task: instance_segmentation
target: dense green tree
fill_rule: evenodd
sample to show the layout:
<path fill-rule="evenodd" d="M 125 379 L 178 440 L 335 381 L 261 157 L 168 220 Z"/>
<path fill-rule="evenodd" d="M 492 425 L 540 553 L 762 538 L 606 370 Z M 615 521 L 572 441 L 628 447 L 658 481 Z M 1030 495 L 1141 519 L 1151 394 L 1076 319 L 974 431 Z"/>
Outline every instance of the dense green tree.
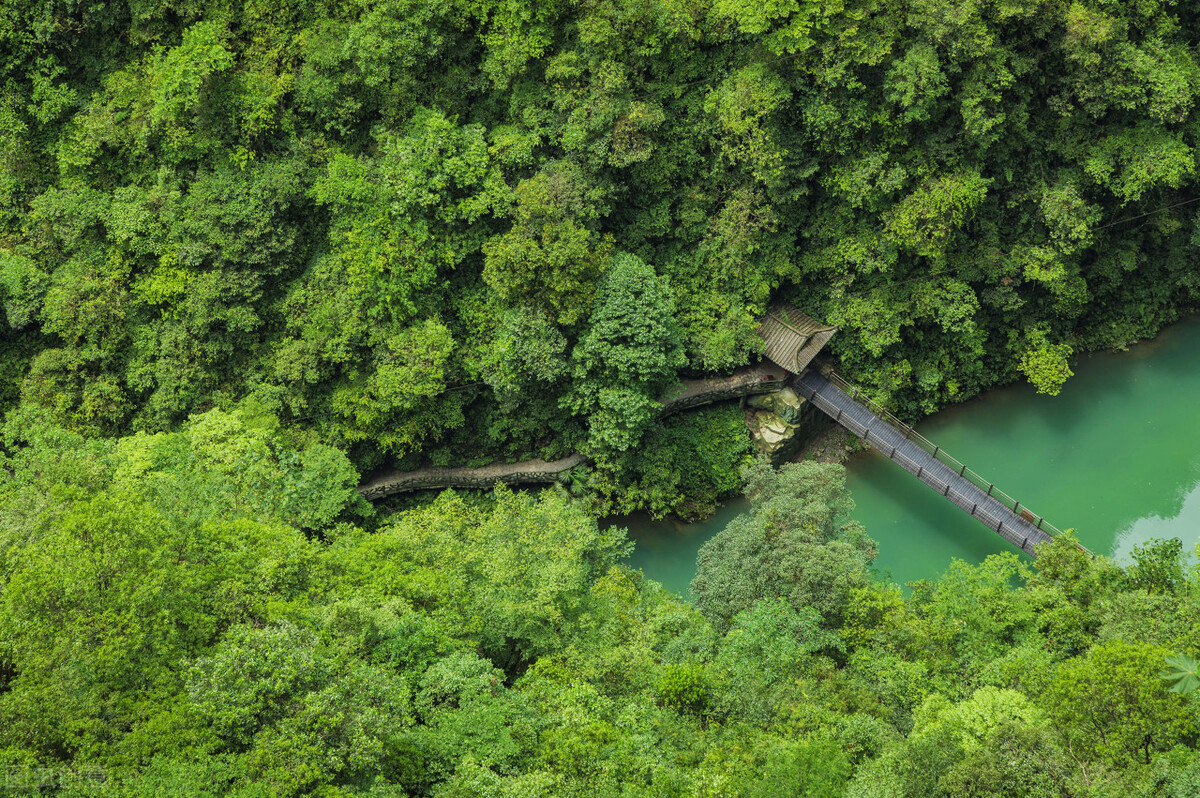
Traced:
<path fill-rule="evenodd" d="M 1149 546 L 1128 569 L 1082 554 L 1069 537 L 1045 547 L 1035 570 L 1008 556 L 954 565 L 940 580 L 900 589 L 864 580 L 870 547 L 846 517 L 838 469 L 809 463 L 781 470 L 749 469 L 752 511 L 736 525 L 786 548 L 750 562 L 830 562 L 811 550 L 837 542 L 857 553 L 839 574 L 785 568 L 770 590 L 724 620 L 720 614 L 755 592 L 716 571 L 700 611 L 616 563 L 624 549 L 620 530 L 604 530 L 562 491 L 469 498 L 452 494 L 412 506 L 369 531 L 353 526 L 353 472 L 344 456 L 248 403 L 195 416 L 179 432 L 90 441 L 27 409 L 8 420 L 0 479 L 0 630 L 0 760 L 8 778 L 53 779 L 63 795 L 95 795 L 94 771 L 115 794 L 282 795 L 836 795 L 1187 795 L 1197 731 L 1191 697 L 1168 691 L 1161 674 L 1166 646 L 1189 646 L 1195 574 L 1177 570 L 1171 545 Z"/>
<path fill-rule="evenodd" d="M 588 227 L 598 217 L 604 194 L 590 183 L 588 177 L 576 164 L 566 161 L 547 164 L 538 174 L 520 181 L 513 191 L 513 228 L 507 233 L 489 240 L 485 247 L 487 259 L 482 276 L 499 295 L 513 304 L 535 304 L 550 313 L 560 323 L 570 325 L 583 319 L 601 273 L 605 269 L 610 242 Z"/>
<path fill-rule="evenodd" d="M 1156 646 L 1114 640 L 1094 647 L 1084 656 L 1062 663 L 1052 686 L 1053 713 L 1067 742 L 1072 748 L 1088 752 L 1097 758 L 1118 766 L 1129 761 L 1149 764 L 1155 752 L 1169 749 L 1182 738 L 1195 733 L 1195 718 L 1180 695 L 1168 692 L 1157 671 L 1166 651 Z"/>
<path fill-rule="evenodd" d="M 595 520 L 557 493 L 547 492 L 538 499 L 499 488 L 493 508 L 477 508 L 449 492 L 430 505 L 400 518 L 374 534 L 342 535 L 335 541 L 327 563 L 347 592 L 382 599 L 401 598 L 444 622 L 459 635 L 477 645 L 496 663 L 511 672 L 560 645 L 589 605 L 588 584 L 609 570 L 626 549 L 620 529 L 599 530 Z"/>
<path fill-rule="evenodd" d="M 985 740 L 985 744 L 973 749 L 962 760 L 951 767 L 940 779 L 939 786 L 947 796 L 981 798 L 1020 795 L 1032 798 L 1059 798 L 1069 792 L 1068 780 L 1071 769 L 1067 755 L 1057 746 L 1046 729 L 1015 723 L 1001 725 Z"/>
<path fill-rule="evenodd" d="M 730 405 L 708 407 L 692 412 L 676 414 L 649 428 L 636 448 L 615 459 L 619 469 L 592 472 L 587 485 L 605 500 L 601 507 L 611 506 L 613 513 L 626 513 L 641 508 L 658 517 L 671 513 L 686 519 L 705 517 L 715 510 L 719 500 L 742 489 L 741 468 L 752 461 L 752 445 L 745 431 L 745 415 L 738 407 Z"/>
<path fill-rule="evenodd" d="M 410 695 L 396 672 L 354 659 L 341 659 L 320 644 L 315 636 L 288 625 L 262 629 L 233 628 L 209 655 L 199 659 L 188 674 L 187 697 L 189 707 L 203 728 L 213 731 L 221 740 L 220 750 L 239 755 L 230 759 L 240 782 L 259 784 L 279 795 L 302 795 L 331 784 L 369 787 L 380 773 L 395 769 L 394 754 L 387 742 L 413 723 Z"/>
<path fill-rule="evenodd" d="M 1139 548 L 1129 568 L 1083 552 L 1064 534 L 1029 564 L 1000 556 L 903 590 L 871 579 L 873 546 L 851 520 L 840 471 L 810 463 L 747 472 L 752 508 L 703 549 L 693 607 L 620 565 L 624 537 L 591 517 L 605 511 L 699 514 L 736 488 L 749 449 L 734 407 L 663 419 L 659 400 L 679 378 L 731 371 L 762 351 L 754 328 L 769 302 L 786 301 L 840 328 L 829 349 L 843 374 L 909 417 L 1022 377 L 1047 394 L 1063 388 L 1075 355 L 1149 337 L 1200 298 L 1196 148 L 1199 16 L 1183 3 L 744 2 L 429 2 L 88 4 L 11 0 L 0 12 L 0 410 L 9 413 L 0 445 L 0 769 L 56 769 L 61 794 L 522 796 L 960 795 L 1185 796 L 1197 791 L 1195 695 L 1167 691 L 1164 653 L 1198 651 L 1197 578 L 1171 541 Z M 362 469 L 561 456 L 580 449 L 598 461 L 565 491 L 407 497 L 384 516 L 355 497 Z"/>
<path fill-rule="evenodd" d="M 0 103 L 0 281 L 9 331 L 23 331 L 11 367 L 25 402 L 51 409 L 61 423 L 96 434 L 168 430 L 212 404 L 227 405 L 251 393 L 367 466 L 475 450 L 479 459 L 565 453 L 588 426 L 594 446 L 626 452 L 653 422 L 648 385 L 629 387 L 584 341 L 619 252 L 641 259 L 659 279 L 648 306 L 675 338 L 654 381 L 671 382 L 682 368 L 725 372 L 755 356 L 755 322 L 770 300 L 784 299 L 841 328 L 831 346 L 849 376 L 912 415 L 1023 375 L 1042 391 L 1060 390 L 1075 354 L 1148 336 L 1196 300 L 1193 93 L 1199 80 L 1193 16 L 1167 5 L 1117 9 L 1094 3 L 964 7 L 949 19 L 922 0 L 825 6 L 720 2 L 668 6 L 388 2 L 327 7 L 180 4 L 99 10 L 16 2 L 6 13 Z M 560 379 L 551 362 L 518 342 L 528 336 L 582 356 L 585 379 Z M 598 485 L 629 484 L 629 501 L 657 501 L 633 486 L 638 463 L 623 459 Z"/>
<path fill-rule="evenodd" d="M 834 633 L 821 628 L 821 616 L 809 606 L 798 611 L 784 598 L 762 600 L 736 616 L 713 662 L 717 691 L 714 710 L 716 714 L 766 725 L 795 700 L 797 683 L 822 671 L 824 663 L 812 655 L 838 648 L 839 640 Z"/>
<path fill-rule="evenodd" d="M 762 462 L 744 469 L 751 509 L 704 545 L 698 559 L 698 573 L 692 584 L 697 606 L 722 631 L 729 629 L 735 616 L 766 598 L 783 597 L 798 611 L 808 607 L 816 610 L 827 626 L 840 626 L 853 589 L 869 584 L 868 569 L 875 556 L 875 544 L 866 537 L 861 526 L 849 518 L 852 503 L 845 491 L 843 467 L 806 461 L 789 464 L 777 471 Z"/>
<path fill-rule="evenodd" d="M 571 402 L 573 409 L 589 413 L 589 449 L 600 455 L 633 449 L 659 412 L 658 396 L 672 381 L 677 369 L 686 363 L 674 320 L 672 299 L 663 280 L 645 263 L 631 254 L 617 253 L 599 287 L 588 322 L 571 355 L 574 381 Z"/>

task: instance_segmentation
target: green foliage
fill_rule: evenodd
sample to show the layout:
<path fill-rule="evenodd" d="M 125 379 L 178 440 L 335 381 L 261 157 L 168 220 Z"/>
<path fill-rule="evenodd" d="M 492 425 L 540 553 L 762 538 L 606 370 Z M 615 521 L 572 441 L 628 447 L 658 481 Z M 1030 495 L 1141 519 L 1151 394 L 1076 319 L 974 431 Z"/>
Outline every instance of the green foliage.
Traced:
<path fill-rule="evenodd" d="M 618 469 L 593 472 L 588 486 L 610 502 L 611 512 L 622 514 L 642 508 L 657 518 L 672 513 L 683 518 L 703 518 L 715 511 L 719 500 L 742 490 L 741 468 L 751 462 L 752 446 L 745 430 L 744 413 L 734 405 L 711 407 L 672 416 L 649 428 L 637 448 L 617 460 Z"/>
<path fill-rule="evenodd" d="M 1051 689 L 1054 716 L 1067 729 L 1066 736 L 1072 746 L 1116 765 L 1132 762 L 1150 763 L 1153 752 L 1169 749 L 1184 736 L 1195 732 L 1195 719 L 1180 695 L 1168 691 L 1156 673 L 1167 652 L 1158 647 L 1115 640 L 1092 648 L 1085 657 L 1078 657 L 1061 664 Z"/>
<path fill-rule="evenodd" d="M 1019 724 L 1005 724 L 997 727 L 994 733 L 986 739 L 985 744 L 972 749 L 960 762 L 954 764 L 939 780 L 939 787 L 949 796 L 976 796 L 983 798 L 1018 795 L 1034 798 L 1058 798 L 1069 791 L 1071 766 L 1067 755 L 1058 747 L 1045 729 Z"/>
<path fill-rule="evenodd" d="M 426 778 L 439 781 L 450 775 L 461 761 L 471 761 L 500 772 L 516 773 L 533 747 L 539 724 L 536 716 L 519 697 L 503 687 L 504 673 L 472 653 L 461 653 L 436 662 L 425 671 L 416 700 L 423 727 L 413 732 L 408 739 L 425 757 Z"/>
<path fill-rule="evenodd" d="M 1134 562 L 1129 569 L 1130 578 L 1135 586 L 1150 593 L 1170 595 L 1176 593 L 1184 581 L 1183 544 L 1178 538 L 1166 540 L 1152 539 L 1135 547 L 1132 555 Z"/>
<path fill-rule="evenodd" d="M 512 227 L 508 233 L 490 239 L 485 246 L 486 260 L 482 276 L 492 288 L 512 304 L 535 303 L 553 315 L 559 323 L 570 325 L 579 321 L 585 314 L 598 278 L 605 267 L 611 242 L 586 227 L 596 217 L 603 195 L 577 165 L 569 162 L 549 163 L 535 176 L 522 180 L 513 190 Z"/>
<path fill-rule="evenodd" d="M 566 357 L 567 339 L 543 313 L 527 308 L 516 308 L 505 314 L 492 347 L 484 356 L 484 376 L 502 403 L 514 407 L 522 400 L 533 400 L 531 394 L 554 384 L 567 374 L 568 369 Z"/>
<path fill-rule="evenodd" d="M 1163 641 L 1190 641 L 1196 574 L 1179 569 L 1177 545 L 1148 545 L 1127 570 L 1081 552 L 1068 535 L 1043 548 L 1035 571 L 1011 555 L 955 565 L 937 582 L 911 585 L 911 596 L 866 577 L 871 546 L 850 521 L 839 468 L 808 462 L 774 472 L 762 465 L 746 471 L 753 509 L 715 540 L 702 559 L 702 613 L 617 563 L 626 549 L 620 530 L 601 531 L 583 507 L 560 491 L 468 498 L 449 493 L 396 513 L 371 533 L 346 523 L 354 476 L 344 455 L 286 427 L 259 405 L 195 415 L 180 432 L 91 441 L 28 409 L 9 417 L 0 467 L 0 721 L 1 760 L 10 775 L 35 766 L 104 770 L 105 788 L 123 795 L 671 795 L 959 796 L 964 795 L 1188 795 L 1195 782 L 1196 717 L 1186 690 L 1196 663 L 1136 638 L 1144 628 Z M 66 786 L 63 794 L 93 795 L 83 777 Z M 728 569 L 711 554 L 719 545 L 735 554 Z"/>
<path fill-rule="evenodd" d="M 1068 359 L 1072 353 L 1071 346 L 1064 344 L 1050 344 L 1043 331 L 1035 330 L 1030 336 L 1029 348 L 1022 354 L 1019 366 L 1039 392 L 1051 395 L 1057 395 L 1068 378 L 1073 375 L 1068 363 Z"/>
<path fill-rule="evenodd" d="M 681 712 L 688 712 L 700 715 L 706 714 L 711 704 L 705 681 L 703 668 L 695 665 L 676 664 L 665 666 L 659 680 L 657 689 L 659 696 L 664 703 Z"/>
<path fill-rule="evenodd" d="M 607 382 L 653 389 L 663 387 L 682 363 L 678 334 L 673 325 L 673 309 L 669 293 L 663 282 L 648 265 L 632 255 L 618 253 L 599 288 L 599 293 L 586 329 L 572 355 L 581 377 L 608 377 Z"/>
<path fill-rule="evenodd" d="M 985 687 L 975 691 L 968 699 L 952 705 L 939 695 L 930 696 L 917 711 L 911 738 L 917 738 L 947 729 L 958 735 L 959 744 L 967 751 L 977 749 L 989 743 L 1000 728 L 1014 726 L 1045 726 L 1046 722 L 1036 707 L 1032 706 L 1023 694 L 1014 690 Z"/>
<path fill-rule="evenodd" d="M 831 740 L 820 739 L 781 745 L 768 756 L 761 771 L 750 778 L 743 788 L 743 794 L 773 798 L 803 795 L 815 798 L 837 798 L 843 795 L 851 770 L 844 752 Z"/>
<path fill-rule="evenodd" d="M 241 779 L 282 795 L 301 795 L 328 784 L 367 786 L 389 765 L 390 752 L 385 741 L 413 723 L 408 693 L 396 673 L 352 659 L 340 661 L 310 635 L 287 625 L 268 629 L 233 628 L 209 656 L 199 659 L 189 674 L 186 698 L 198 722 L 222 738 L 222 749 L 239 754 L 234 760 Z"/>
<path fill-rule="evenodd" d="M 203 102 L 202 94 L 220 73 L 230 68 L 234 62 L 233 54 L 225 47 L 226 33 L 217 21 L 205 21 L 194 25 L 183 32 L 181 45 L 170 50 L 156 67 L 156 78 L 149 115 L 152 122 L 160 124 L 176 124 L 194 114 Z"/>
<path fill-rule="evenodd" d="M 766 123 L 773 111 L 785 104 L 790 94 L 787 85 L 764 64 L 756 63 L 741 70 L 725 81 L 705 99 L 704 110 L 715 117 L 722 134 L 722 147 L 725 157 L 735 163 L 744 164 L 757 179 L 769 185 L 778 183 L 781 178 L 784 165 L 784 151 L 773 139 L 772 133 Z"/>
<path fill-rule="evenodd" d="M 840 471 L 809 464 L 747 472 L 753 509 L 705 546 L 696 583 L 699 612 L 618 565 L 626 544 L 584 509 L 700 514 L 735 488 L 749 450 L 734 408 L 661 419 L 659 399 L 686 371 L 728 373 L 762 351 L 754 329 L 768 303 L 785 300 L 840 328 L 831 349 L 845 375 L 912 417 L 1024 375 L 1041 392 L 1058 393 L 1075 354 L 1145 338 L 1196 304 L 1198 16 L 1186 4 L 775 0 L 664 4 L 385 0 L 369 3 L 12 3 L 0 15 L 0 405 L 10 410 L 0 451 L 0 767 L 103 767 L 114 794 L 511 796 L 962 795 L 1191 796 L 1197 787 L 1194 663 L 1165 653 L 1195 650 L 1197 582 L 1172 542 L 1144 546 L 1127 569 L 1080 551 L 1069 534 L 1044 547 L 1032 567 L 1002 556 L 902 591 L 871 581 L 872 544 L 851 520 Z M 362 469 L 560 456 L 580 448 L 597 459 L 584 506 L 559 492 L 417 499 L 364 530 L 354 486 Z"/>
<path fill-rule="evenodd" d="M 1197 674 L 1200 666 L 1194 659 L 1185 655 L 1176 654 L 1165 656 L 1166 667 L 1159 676 L 1170 684 L 1169 691 L 1184 694 L 1191 693 L 1200 687 L 1200 678 Z"/>
<path fill-rule="evenodd" d="M 367 469 L 419 463 L 560 456 L 583 445 L 606 462 L 596 491 L 661 513 L 667 488 L 625 489 L 645 476 L 633 451 L 655 425 L 652 400 L 685 369 L 728 373 L 762 349 L 754 328 L 769 303 L 783 299 L 840 328 L 832 346 L 845 375 L 914 416 L 1023 375 L 1044 393 L 1062 389 L 1072 355 L 1149 336 L 1195 302 L 1194 126 L 1200 69 L 1193 47 L 1195 20 L 1159 3 L 1118 8 L 1092 2 L 969 4 L 948 17 L 925 2 L 719 2 L 655 6 L 405 0 L 296 7 L 231 3 L 47 9 L 19 1 L 4 19 L 0 82 L 0 305 L 20 342 L 5 371 L 22 396 L 74 430 L 104 435 L 175 430 L 189 415 L 254 396 Z M 622 296 L 637 339 L 614 344 Z M 707 504 L 710 498 L 689 493 L 679 504 Z"/>
<path fill-rule="evenodd" d="M 818 670 L 820 666 L 812 655 L 836 648 L 840 644 L 836 634 L 821 628 L 821 616 L 808 606 L 798 611 L 785 599 L 762 599 L 750 609 L 739 613 L 734 619 L 714 662 L 718 683 L 715 711 L 719 716 L 742 720 L 765 726 L 795 699 L 794 690 L 797 680 Z"/>
<path fill-rule="evenodd" d="M 239 497 L 239 511 L 282 520 L 301 529 L 324 529 L 345 509 L 357 500 L 355 488 L 359 476 L 340 451 L 321 444 L 304 445 L 287 439 L 275 417 L 249 401 L 232 414 L 216 410 L 194 417 L 184 428 L 191 447 L 176 447 L 155 437 L 136 437 L 122 442 L 132 457 L 145 457 L 154 465 L 134 473 L 148 482 L 162 472 L 206 474 L 221 487 L 210 487 L 215 493 Z M 153 491 L 174 489 L 169 479 L 155 480 Z"/>
<path fill-rule="evenodd" d="M 988 181 L 977 174 L 966 174 L 947 177 L 928 182 L 906 197 L 896 206 L 895 213 L 888 221 L 886 231 L 899 246 L 908 247 L 925 256 L 934 256 L 939 252 L 951 235 L 963 225 L 969 216 L 984 200 Z"/>
<path fill-rule="evenodd" d="M 396 417 L 406 411 L 413 411 L 445 388 L 445 367 L 453 349 L 453 338 L 446 327 L 431 319 L 416 327 L 411 327 L 383 341 L 381 356 L 373 373 L 365 378 L 347 384 L 334 391 L 331 400 L 333 410 L 352 423 L 344 434 L 348 440 L 372 440 L 387 450 L 402 452 L 420 441 L 422 434 L 427 434 L 424 424 L 410 422 L 397 428 Z"/>
<path fill-rule="evenodd" d="M 19 329 L 27 326 L 36 316 L 40 308 L 48 286 L 47 275 L 29 258 L 0 250 L 0 284 L 3 288 L 3 302 L 5 317 L 11 329 Z"/>
<path fill-rule="evenodd" d="M 673 319 L 673 305 L 666 284 L 650 266 L 628 253 L 618 253 L 600 284 L 588 323 L 571 355 L 573 366 L 574 388 L 571 403 L 575 410 L 590 412 L 589 449 L 599 456 L 634 449 L 660 409 L 657 398 L 686 360 Z"/>
<path fill-rule="evenodd" d="M 1174 188 L 1182 184 L 1184 178 L 1195 172 L 1195 164 L 1191 149 L 1176 136 L 1163 130 L 1144 124 L 1101 140 L 1092 155 L 1084 163 L 1084 171 L 1096 181 L 1111 186 L 1111 190 L 1126 202 L 1139 200 L 1152 187 L 1164 185 Z"/>
<path fill-rule="evenodd" d="M 166 731 L 180 725 L 173 697 L 182 687 L 181 661 L 199 654 L 234 623 L 263 623 L 286 616 L 307 594 L 311 556 L 304 535 L 289 523 L 325 525 L 345 504 L 355 477 L 342 455 L 330 452 L 314 469 L 303 464 L 301 454 L 272 436 L 272 426 L 241 428 L 238 417 L 215 412 L 197 420 L 193 432 L 126 439 L 117 445 L 88 446 L 32 414 L 11 419 L 5 435 L 13 452 L 2 488 L 8 512 L 0 547 L 5 578 L 0 623 L 5 631 L 7 658 L 17 679 L 0 701 L 9 744 L 48 754 L 68 749 L 97 762 L 142 760 L 163 749 Z M 197 745 L 205 736 L 197 731 L 183 731 L 179 745 Z M 289 481 L 306 487 L 312 495 L 288 497 Z M 130 733 L 114 739 L 109 723 L 128 729 Z M 284 469 L 271 451 L 287 450 Z"/>
<path fill-rule="evenodd" d="M 571 626 L 588 610 L 588 583 L 607 572 L 626 550 L 620 530 L 599 530 L 595 520 L 557 493 L 549 491 L 537 499 L 498 487 L 493 508 L 476 508 L 448 492 L 432 504 L 399 518 L 373 535 L 340 536 L 330 553 L 330 563 L 357 592 L 377 598 L 399 598 L 419 607 L 480 647 L 495 662 L 509 671 L 518 671 L 538 656 L 561 645 Z"/>
<path fill-rule="evenodd" d="M 764 462 L 748 467 L 743 471 L 752 505 L 750 513 L 733 520 L 728 527 L 706 543 L 699 554 L 697 575 L 692 584 L 697 606 L 721 632 L 730 629 L 736 615 L 755 606 L 761 599 L 783 597 L 794 609 L 813 608 L 828 626 L 840 626 L 853 589 L 868 584 L 867 570 L 875 555 L 875 545 L 848 516 L 852 503 L 845 491 L 843 467 L 805 461 L 774 470 Z"/>

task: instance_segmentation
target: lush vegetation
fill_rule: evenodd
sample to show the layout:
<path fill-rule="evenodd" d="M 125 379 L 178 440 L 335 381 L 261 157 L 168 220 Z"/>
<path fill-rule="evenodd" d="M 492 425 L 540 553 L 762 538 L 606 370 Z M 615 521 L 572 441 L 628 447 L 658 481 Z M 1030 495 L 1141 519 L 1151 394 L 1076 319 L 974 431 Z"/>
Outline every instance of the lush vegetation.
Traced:
<path fill-rule="evenodd" d="M 32 785 L 48 771 L 60 795 L 583 796 L 1048 796 L 1193 796 L 1200 787 L 1200 693 L 1178 694 L 1160 676 L 1167 653 L 1199 648 L 1200 574 L 1185 570 L 1177 543 L 1147 546 L 1124 570 L 1059 540 L 1030 567 L 1011 554 L 955 566 L 937 583 L 918 583 L 909 596 L 870 577 L 873 545 L 850 520 L 841 467 L 804 463 L 745 472 L 753 508 L 710 542 L 701 557 L 694 607 L 618 564 L 627 545 L 620 529 L 604 529 L 561 489 L 472 500 L 447 492 L 431 503 L 384 518 L 362 518 L 349 461 L 334 449 L 295 434 L 259 406 L 198 414 L 178 432 L 96 441 L 62 430 L 41 411 L 15 415 L 5 429 L 0 522 L 0 760 L 11 786 Z"/>
<path fill-rule="evenodd" d="M 1200 646 L 1200 580 L 1169 543 L 1146 546 L 1126 569 L 1059 541 L 1033 565 L 1000 556 L 902 592 L 871 575 L 875 544 L 850 520 L 841 471 L 808 463 L 773 472 L 750 464 L 741 416 L 729 406 L 660 420 L 656 399 L 681 377 L 726 372 L 757 357 L 756 318 L 777 299 L 840 327 L 831 347 L 847 377 L 910 417 L 1023 375 L 1044 392 L 1060 389 L 1075 351 L 1127 345 L 1195 306 L 1200 291 L 1197 162 L 1200 16 L 1185 2 L 1002 0 L 627 0 L 81 3 L 70 0 L 0 2 L 0 458 L 0 766 L 8 777 L 51 767 L 60 794 L 523 796 L 1193 796 L 1200 790 L 1200 724 L 1193 671 Z M 627 542 L 594 518 L 606 510 L 699 513 L 744 483 L 754 505 L 702 552 L 693 606 L 620 566 Z M 367 469 L 559 457 L 578 450 L 596 462 L 567 489 L 410 499 L 388 516 L 360 501 L 353 487 Z"/>
<path fill-rule="evenodd" d="M 636 486 L 665 454 L 644 440 L 659 392 L 682 374 L 725 371 L 754 357 L 756 317 L 778 298 L 842 328 L 832 344 L 848 376 L 912 416 L 1023 374 L 1049 392 L 1069 376 L 1073 351 L 1124 344 L 1152 333 L 1197 299 L 1196 145 L 1199 19 L 1186 3 L 892 0 L 507 2 L 391 0 L 341 3 L 212 2 L 78 4 L 53 0 L 7 0 L 0 11 L 0 273 L 5 401 L 45 407 L 62 426 L 90 434 L 171 431 L 190 414 L 252 396 L 287 423 L 311 429 L 362 468 L 587 453 L 598 459 L 597 491 L 619 502 L 650 505 Z"/>

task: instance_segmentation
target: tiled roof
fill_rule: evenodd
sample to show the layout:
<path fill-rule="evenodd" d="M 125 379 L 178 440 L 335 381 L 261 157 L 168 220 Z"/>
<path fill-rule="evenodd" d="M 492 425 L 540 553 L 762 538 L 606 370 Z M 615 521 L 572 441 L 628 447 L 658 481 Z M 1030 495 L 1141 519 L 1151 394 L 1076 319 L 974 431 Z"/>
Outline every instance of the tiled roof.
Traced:
<path fill-rule="evenodd" d="M 771 361 L 793 373 L 800 373 L 832 337 L 837 328 L 821 324 L 796 309 L 785 306 L 778 306 L 770 309 L 757 330 L 765 343 L 765 356 Z"/>

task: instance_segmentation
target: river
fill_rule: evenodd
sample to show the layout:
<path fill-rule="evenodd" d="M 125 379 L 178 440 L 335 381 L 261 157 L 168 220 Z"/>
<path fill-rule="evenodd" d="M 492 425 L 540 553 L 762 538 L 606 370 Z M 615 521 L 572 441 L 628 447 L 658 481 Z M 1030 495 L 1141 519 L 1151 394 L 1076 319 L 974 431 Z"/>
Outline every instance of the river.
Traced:
<path fill-rule="evenodd" d="M 924 419 L 917 430 L 1061 529 L 1073 528 L 1086 547 L 1126 562 L 1134 546 L 1151 538 L 1179 537 L 1189 553 L 1200 538 L 1200 318 L 1192 318 L 1125 352 L 1103 352 L 1080 358 L 1060 396 L 1039 395 L 1026 383 L 997 389 Z M 991 553 L 1015 549 L 876 452 L 864 452 L 847 461 L 847 483 L 856 505 L 853 515 L 880 544 L 876 569 L 898 583 L 939 576 L 954 557 L 977 563 Z M 633 516 L 621 520 L 637 545 L 628 563 L 685 596 L 700 546 L 746 507 L 743 499 L 725 505 L 710 521 L 688 525 Z"/>

